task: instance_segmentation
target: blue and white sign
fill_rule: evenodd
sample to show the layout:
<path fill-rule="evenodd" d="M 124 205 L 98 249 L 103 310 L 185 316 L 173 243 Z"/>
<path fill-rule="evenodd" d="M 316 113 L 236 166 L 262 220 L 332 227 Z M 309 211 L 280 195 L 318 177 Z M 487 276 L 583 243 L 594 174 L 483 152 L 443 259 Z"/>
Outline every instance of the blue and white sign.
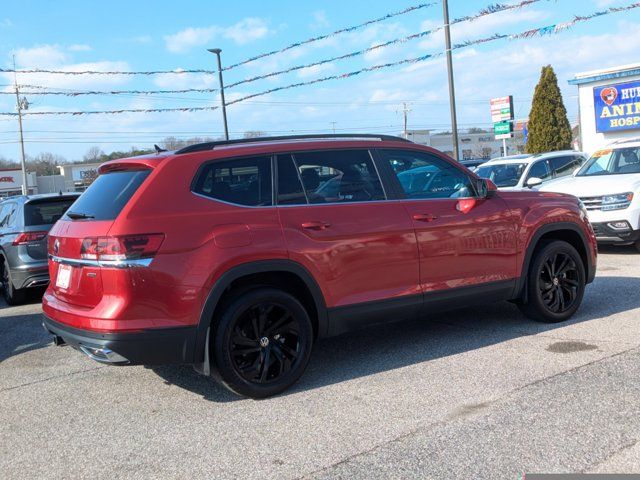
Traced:
<path fill-rule="evenodd" d="M 594 88 L 594 100 L 596 127 L 596 132 L 608 132 L 622 130 L 640 129 L 640 81 L 632 82 L 599 87 Z"/>

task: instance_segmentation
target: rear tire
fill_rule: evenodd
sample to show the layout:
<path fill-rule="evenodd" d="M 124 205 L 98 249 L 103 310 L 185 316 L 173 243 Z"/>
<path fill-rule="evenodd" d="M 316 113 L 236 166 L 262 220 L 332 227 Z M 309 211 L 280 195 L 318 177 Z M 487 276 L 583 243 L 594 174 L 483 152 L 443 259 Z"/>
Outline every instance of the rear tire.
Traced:
<path fill-rule="evenodd" d="M 218 323 L 212 335 L 210 357 L 213 361 L 211 367 L 215 370 L 214 375 L 228 388 L 237 394 L 253 398 L 263 398 L 278 394 L 293 385 L 303 373 L 309 360 L 313 339 L 313 328 L 308 314 L 300 302 L 293 296 L 283 291 L 268 287 L 261 287 L 240 293 L 224 306 Z"/>
<path fill-rule="evenodd" d="M 640 240 L 637 240 L 634 245 L 637 251 L 640 253 Z"/>
<path fill-rule="evenodd" d="M 581 257 L 574 247 L 565 241 L 552 241 L 541 244 L 532 259 L 527 277 L 527 302 L 518 304 L 518 306 L 524 315 L 533 320 L 548 323 L 555 323 L 567 320 L 577 311 L 583 298 L 586 282 L 585 268 Z"/>
<path fill-rule="evenodd" d="M 23 289 L 15 289 L 11 276 L 11 272 L 5 258 L 3 265 L 2 274 L 3 296 L 5 300 L 8 305 L 18 305 L 24 303 L 26 296 L 26 291 Z"/>

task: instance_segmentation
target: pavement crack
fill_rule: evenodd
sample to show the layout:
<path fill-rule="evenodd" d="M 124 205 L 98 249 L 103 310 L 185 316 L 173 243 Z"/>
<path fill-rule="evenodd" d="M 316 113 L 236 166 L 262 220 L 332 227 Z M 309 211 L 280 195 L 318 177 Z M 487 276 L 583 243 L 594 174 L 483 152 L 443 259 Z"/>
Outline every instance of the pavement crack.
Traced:
<path fill-rule="evenodd" d="M 58 375 L 21 384 L 10 387 L 0 390 L 0 393 L 8 392 L 9 391 L 32 385 L 62 378 L 70 377 L 75 375 L 102 369 L 107 367 L 107 365 L 101 365 L 93 368 L 71 372 L 62 375 Z"/>

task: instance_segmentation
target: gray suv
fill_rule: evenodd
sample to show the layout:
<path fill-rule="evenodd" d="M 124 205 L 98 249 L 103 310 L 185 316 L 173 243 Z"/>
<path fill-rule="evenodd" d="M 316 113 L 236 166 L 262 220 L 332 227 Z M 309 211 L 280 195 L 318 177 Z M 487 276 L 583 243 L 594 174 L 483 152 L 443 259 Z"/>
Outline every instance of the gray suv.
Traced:
<path fill-rule="evenodd" d="M 49 280 L 47 253 L 47 234 L 53 225 L 79 197 L 78 193 L 61 193 L 10 197 L 0 202 L 0 264 L 3 293 L 6 302 L 11 305 L 22 303 L 26 298 L 26 289 L 48 285 Z"/>

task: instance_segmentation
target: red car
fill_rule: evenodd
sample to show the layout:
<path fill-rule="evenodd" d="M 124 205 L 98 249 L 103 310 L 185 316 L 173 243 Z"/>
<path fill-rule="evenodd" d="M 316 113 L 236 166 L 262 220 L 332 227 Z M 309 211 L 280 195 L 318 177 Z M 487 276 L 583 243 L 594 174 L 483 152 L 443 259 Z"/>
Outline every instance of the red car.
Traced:
<path fill-rule="evenodd" d="M 51 283 L 43 299 L 44 324 L 59 344 L 68 343 L 97 361 L 114 364 L 192 363 L 199 372 L 212 375 L 236 393 L 262 398 L 285 390 L 303 374 L 315 340 L 370 325 L 478 303 L 512 300 L 532 319 L 548 322 L 564 321 L 575 313 L 596 270 L 596 242 L 584 209 L 577 197 L 529 191 L 503 192 L 438 151 L 394 137 L 367 135 L 267 138 L 198 144 L 175 152 L 110 161 L 100 166 L 99 177 L 51 229 L 48 244 Z"/>

